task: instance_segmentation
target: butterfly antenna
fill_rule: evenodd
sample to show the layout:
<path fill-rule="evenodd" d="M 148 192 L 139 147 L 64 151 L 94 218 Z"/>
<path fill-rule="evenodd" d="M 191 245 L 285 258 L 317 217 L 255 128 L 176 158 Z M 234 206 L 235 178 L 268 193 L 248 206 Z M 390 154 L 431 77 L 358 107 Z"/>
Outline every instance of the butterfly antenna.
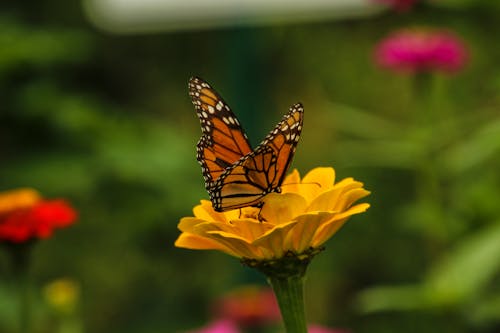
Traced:
<path fill-rule="evenodd" d="M 290 183 L 282 184 L 281 187 L 291 185 L 316 185 L 320 187 L 320 188 L 322 187 L 320 183 L 316 182 L 308 182 L 306 183 Z"/>

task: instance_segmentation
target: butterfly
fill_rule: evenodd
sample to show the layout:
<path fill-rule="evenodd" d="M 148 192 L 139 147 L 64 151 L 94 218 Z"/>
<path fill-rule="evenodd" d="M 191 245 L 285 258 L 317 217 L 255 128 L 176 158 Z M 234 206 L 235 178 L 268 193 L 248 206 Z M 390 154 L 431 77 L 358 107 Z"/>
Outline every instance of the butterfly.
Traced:
<path fill-rule="evenodd" d="M 299 103 L 291 106 L 289 111 L 275 127 L 255 149 L 252 148 L 244 131 L 235 115 L 217 92 L 205 81 L 197 77 L 192 77 L 189 81 L 189 94 L 191 98 L 201 125 L 202 135 L 197 144 L 197 159 L 201 166 L 206 189 L 209 194 L 214 210 L 220 212 L 249 206 L 262 207 L 264 197 L 271 192 L 281 192 L 281 185 L 292 160 L 301 133 L 303 121 L 303 106 Z"/>

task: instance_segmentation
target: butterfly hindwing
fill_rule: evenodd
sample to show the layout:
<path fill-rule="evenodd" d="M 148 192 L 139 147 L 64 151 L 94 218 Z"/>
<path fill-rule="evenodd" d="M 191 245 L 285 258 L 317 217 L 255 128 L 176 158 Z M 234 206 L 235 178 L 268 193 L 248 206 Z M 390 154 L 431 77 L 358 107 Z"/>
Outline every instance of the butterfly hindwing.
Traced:
<path fill-rule="evenodd" d="M 222 211 L 249 206 L 255 206 L 259 204 L 263 196 L 267 194 L 266 190 L 269 183 L 267 179 L 263 179 L 257 175 L 265 174 L 267 165 L 263 163 L 263 159 L 276 159 L 271 148 L 267 147 L 262 149 L 257 152 L 253 152 L 227 170 L 213 185 L 209 192 L 213 206 L 215 211 Z"/>
<path fill-rule="evenodd" d="M 295 104 L 278 124 L 266 137 L 262 143 L 253 151 L 245 156 L 225 171 L 211 187 L 209 191 L 214 208 L 217 212 L 248 206 L 254 206 L 259 204 L 264 196 L 271 192 L 280 192 L 280 187 L 292 160 L 301 133 L 303 120 L 303 108 L 301 104 Z"/>

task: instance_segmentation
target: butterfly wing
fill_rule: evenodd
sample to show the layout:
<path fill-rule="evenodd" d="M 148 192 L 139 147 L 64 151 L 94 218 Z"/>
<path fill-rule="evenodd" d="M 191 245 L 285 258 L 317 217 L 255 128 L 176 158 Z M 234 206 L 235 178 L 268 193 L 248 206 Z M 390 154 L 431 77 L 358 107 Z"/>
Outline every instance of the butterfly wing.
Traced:
<path fill-rule="evenodd" d="M 249 206 L 259 205 L 263 197 L 270 192 L 281 192 L 280 188 L 293 157 L 301 134 L 303 119 L 303 108 L 301 104 L 295 104 L 290 110 L 257 148 L 239 160 L 225 171 L 210 188 L 209 192 L 213 206 L 216 211 L 222 211 Z"/>
<path fill-rule="evenodd" d="M 238 120 L 229 107 L 220 96 L 208 83 L 197 77 L 194 77 L 189 80 L 189 94 L 201 124 L 202 132 L 202 136 L 197 145 L 197 159 L 201 166 L 206 188 L 209 189 L 225 170 L 241 158 L 251 152 L 252 150 L 247 137 Z"/>

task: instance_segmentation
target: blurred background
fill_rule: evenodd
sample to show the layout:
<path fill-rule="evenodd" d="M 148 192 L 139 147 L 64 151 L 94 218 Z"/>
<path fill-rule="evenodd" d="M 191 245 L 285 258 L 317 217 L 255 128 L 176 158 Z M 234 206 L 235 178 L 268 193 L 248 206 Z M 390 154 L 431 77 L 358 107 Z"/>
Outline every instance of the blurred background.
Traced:
<path fill-rule="evenodd" d="M 500 3 L 485 0 L 385 1 L 220 1 L 98 0 L 76 1 L 43 0 L 34 2 L 2 2 L 0 8 L 0 190 L 33 186 L 49 198 L 67 198 L 80 213 L 77 224 L 36 245 L 31 273 L 34 284 L 34 332 L 146 332 L 182 332 L 204 326 L 214 319 L 214 306 L 221 295 L 245 285 L 266 285 L 264 277 L 242 266 L 237 260 L 221 253 L 174 248 L 179 218 L 192 215 L 192 207 L 207 196 L 194 149 L 202 131 L 187 93 L 187 79 L 196 74 L 211 83 L 234 110 L 255 146 L 270 131 L 292 104 L 301 101 L 306 109 L 304 127 L 293 165 L 303 174 L 315 166 L 334 166 L 338 179 L 353 176 L 373 192 L 365 201 L 373 205 L 366 214 L 353 217 L 310 265 L 306 288 L 308 321 L 350 332 L 500 332 L 500 90 Z M 447 50 L 442 60 L 421 66 L 424 57 L 405 56 L 404 47 L 415 47 L 410 38 L 394 46 L 404 49 L 387 53 L 414 64 L 404 68 L 383 59 L 379 45 L 399 31 L 429 35 L 442 32 L 463 47 L 456 52 Z M 0 251 L 0 332 L 12 332 L 15 325 L 14 295 L 1 278 L 8 269 L 6 255 Z M 50 291 L 55 287 L 72 306 L 64 311 Z M 459 58 L 453 67 L 448 66 L 454 55 Z"/>

